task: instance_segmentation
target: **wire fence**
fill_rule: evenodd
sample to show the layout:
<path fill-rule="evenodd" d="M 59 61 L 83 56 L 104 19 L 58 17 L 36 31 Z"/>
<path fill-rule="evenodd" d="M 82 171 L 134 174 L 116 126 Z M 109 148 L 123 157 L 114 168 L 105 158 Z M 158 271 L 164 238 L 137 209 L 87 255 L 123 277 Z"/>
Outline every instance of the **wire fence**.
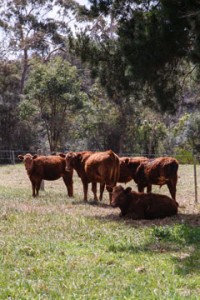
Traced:
<path fill-rule="evenodd" d="M 14 164 L 20 162 L 19 158 L 18 160 L 18 155 L 20 154 L 25 155 L 23 154 L 29 153 L 33 155 L 35 154 L 42 155 L 52 155 L 57 153 L 61 153 L 62 151 L 55 152 L 51 153 L 51 152 L 46 150 L 44 151 L 41 149 L 37 149 L 36 151 L 22 150 L 0 150 L 0 165 L 3 164 Z M 169 156 L 176 157 L 179 162 L 185 164 L 199 164 L 200 158 L 198 155 L 191 154 L 189 157 L 186 155 L 181 155 L 173 154 L 175 153 L 169 155 L 169 153 L 162 153 L 162 155 L 150 154 L 146 154 L 142 152 L 140 153 L 116 153 L 121 157 L 137 157 L 142 156 L 150 158 L 154 158 L 162 156 L 162 157 Z M 86 149 L 82 151 L 88 150 L 93 151 L 98 151 L 100 150 Z M 65 153 L 69 151 L 63 151 Z"/>

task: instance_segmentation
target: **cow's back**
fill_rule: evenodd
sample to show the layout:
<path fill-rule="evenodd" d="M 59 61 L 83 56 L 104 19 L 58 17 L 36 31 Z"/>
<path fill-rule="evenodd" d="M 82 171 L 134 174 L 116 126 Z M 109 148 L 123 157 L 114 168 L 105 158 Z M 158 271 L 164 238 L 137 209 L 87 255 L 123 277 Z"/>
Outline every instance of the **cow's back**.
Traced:
<path fill-rule="evenodd" d="M 136 176 L 136 180 L 148 184 L 148 183 L 161 185 L 166 184 L 169 180 L 175 178 L 173 179 L 177 180 L 178 162 L 176 159 L 169 157 L 161 157 L 159 158 L 153 159 L 146 162 L 142 162 L 138 168 L 137 171 Z"/>
<path fill-rule="evenodd" d="M 153 194 L 144 194 L 144 198 L 143 198 L 145 210 L 144 213 L 146 219 L 151 219 L 168 217 L 169 216 L 176 215 L 178 211 L 178 203 L 174 200 L 165 195 L 157 194 L 151 193 Z"/>
<path fill-rule="evenodd" d="M 85 166 L 85 170 L 88 180 L 89 181 L 103 182 L 101 183 L 109 182 L 117 182 L 117 181 L 119 177 L 119 159 L 118 157 L 113 151 L 109 150 L 110 151 L 100 152 L 96 152 L 89 157 L 86 161 Z"/>
<path fill-rule="evenodd" d="M 55 156 L 54 155 L 50 156 L 41 156 L 37 157 L 34 161 L 34 175 L 37 175 L 42 177 L 42 179 L 47 180 L 54 180 L 58 179 L 66 173 L 65 168 L 65 159 L 59 156 Z"/>

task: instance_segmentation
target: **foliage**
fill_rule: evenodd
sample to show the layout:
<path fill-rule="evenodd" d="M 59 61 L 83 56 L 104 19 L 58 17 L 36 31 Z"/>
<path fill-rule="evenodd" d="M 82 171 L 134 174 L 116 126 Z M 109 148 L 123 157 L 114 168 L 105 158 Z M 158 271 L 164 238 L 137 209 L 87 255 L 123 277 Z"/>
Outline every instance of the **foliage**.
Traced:
<path fill-rule="evenodd" d="M 191 116 L 188 128 L 187 134 L 189 142 L 189 143 L 194 151 L 194 152 L 199 153 L 200 153 L 200 145 L 199 138 L 198 138 L 200 134 L 200 114 L 198 112 L 191 115 Z"/>
<path fill-rule="evenodd" d="M 61 13 L 62 3 L 61 1 L 41 0 L 31 0 L 27 1 L 21 0 L 9 0 L 11 1 L 1 0 L 0 2 L 1 6 L 0 13 L 1 20 L 0 27 L 5 35 L 5 49 L 6 47 L 5 56 L 8 57 L 16 57 L 21 59 L 21 91 L 22 93 L 28 70 L 30 56 L 35 55 L 40 55 L 44 58 L 49 58 L 50 54 L 64 46 L 64 38 L 70 31 L 67 22 L 63 20 L 59 16 Z M 67 11 L 72 9 L 74 1 L 70 1 L 64 10 L 66 21 L 68 16 Z M 54 17 L 51 16 L 53 8 L 55 9 Z"/>
<path fill-rule="evenodd" d="M 162 144 L 165 139 L 167 135 L 167 130 L 164 124 L 164 123 L 161 122 L 155 119 L 156 120 L 151 120 L 149 121 L 148 119 L 142 121 L 141 124 L 138 129 L 138 133 L 140 144 L 141 145 L 145 155 L 154 157 L 158 153 L 160 149 L 159 148 L 160 143 Z"/>
<path fill-rule="evenodd" d="M 150 91 L 151 98 L 155 98 L 157 100 L 154 108 L 161 111 L 168 111 L 173 112 L 177 109 L 182 90 L 180 78 L 184 76 L 185 71 L 181 66 L 187 61 L 194 61 L 192 57 L 196 56 L 195 63 L 199 63 L 198 56 L 198 35 L 199 21 L 198 17 L 199 7 L 198 1 L 148 1 L 144 0 L 138 1 L 98 1 L 90 0 L 91 8 L 84 12 L 89 18 L 89 21 L 92 17 L 95 23 L 82 34 L 82 38 L 77 39 L 77 44 L 83 59 L 88 59 L 92 65 L 97 65 L 100 78 L 101 74 L 102 65 L 104 65 L 104 79 L 107 83 L 107 87 L 112 87 L 118 90 L 119 85 L 122 95 L 122 91 L 130 94 L 142 89 L 143 94 Z M 112 73 L 120 75 L 120 84 L 116 80 L 110 81 L 111 66 L 108 61 L 112 62 L 113 59 L 113 65 L 117 65 L 119 72 Z M 107 17 L 105 22 L 107 26 L 101 26 L 103 15 Z M 105 62 L 107 63 L 107 70 Z"/>
<path fill-rule="evenodd" d="M 52 149 L 71 149 L 77 150 L 90 149 L 100 150 L 110 148 L 119 153 L 132 153 L 154 155 L 186 153 L 187 161 L 193 149 L 197 154 L 200 152 L 198 139 L 199 133 L 197 114 L 189 116 L 198 105 L 199 26 L 199 3 L 195 1 L 117 1 L 92 1 L 89 10 L 72 0 L 66 1 L 32 0 L 28 1 L 16 0 L 0 0 L 1 32 L 5 38 L 0 47 L 0 113 L 0 134 L 1 148 L 23 148 L 31 151 L 36 148 L 46 147 L 50 144 Z M 82 23 L 82 30 L 70 33 L 70 24 L 76 16 L 76 30 L 82 21 L 91 21 Z M 193 107 L 188 105 L 189 114 L 182 117 L 182 106 L 190 97 Z M 174 112 L 177 107 L 178 112 L 171 122 L 167 122 L 163 112 Z M 77 68 L 76 72 L 70 65 L 67 73 L 72 80 L 64 79 L 63 71 L 69 62 Z M 55 62 L 55 53 L 63 62 Z M 26 95 L 24 95 L 24 85 L 26 85 Z M 74 87 L 69 91 L 67 90 L 69 86 Z M 56 70 L 55 64 L 61 67 Z M 69 54 L 69 41 L 71 46 Z M 82 14 L 77 15 L 78 10 Z"/>
<path fill-rule="evenodd" d="M 15 136 L 21 133 L 19 128 L 18 131 L 16 127 L 18 123 L 18 111 L 17 107 L 20 100 L 19 97 L 20 82 L 19 77 L 19 71 L 18 73 L 19 66 L 18 62 L 13 62 L 9 61 L 7 62 L 1 61 L 0 64 L 0 141 L 2 149 L 9 149 L 14 148 L 16 144 L 15 141 Z"/>
<path fill-rule="evenodd" d="M 97 80 L 89 89 L 89 101 L 85 102 L 83 107 L 79 114 L 76 117 L 75 122 L 77 126 L 76 140 L 80 139 L 87 142 L 83 147 L 86 149 L 100 150 L 111 149 L 119 154 L 121 147 L 120 142 L 121 136 L 125 135 L 126 126 L 121 127 L 121 112 L 119 112 L 118 107 L 115 103 L 110 103 L 109 100 L 104 91 L 99 84 Z M 122 121 L 125 123 L 125 116 Z"/>
<path fill-rule="evenodd" d="M 29 75 L 29 79 L 27 81 L 25 90 L 26 94 L 25 100 L 21 105 L 23 115 L 35 114 L 37 118 L 39 112 L 40 120 L 44 122 L 44 126 L 47 136 L 51 152 L 59 148 L 62 148 L 67 140 L 67 136 L 71 121 L 72 115 L 74 112 L 82 107 L 82 102 L 86 97 L 86 95 L 80 91 L 80 83 L 78 79 L 76 68 L 72 66 L 66 61 L 59 57 L 56 57 L 45 64 L 36 61 L 33 66 Z M 33 106 L 35 110 L 32 110 Z"/>
<path fill-rule="evenodd" d="M 178 147 L 174 149 L 174 157 L 182 164 L 193 164 L 194 162 L 194 156 L 192 152 L 183 148 L 179 147 Z"/>
<path fill-rule="evenodd" d="M 193 112 L 195 113 L 186 113 L 180 118 L 178 122 L 174 128 L 174 135 L 176 138 L 177 143 L 180 147 L 184 148 L 190 152 L 195 154 L 199 154 L 200 150 L 200 146 L 198 137 L 200 133 L 200 117 L 198 112 Z"/>

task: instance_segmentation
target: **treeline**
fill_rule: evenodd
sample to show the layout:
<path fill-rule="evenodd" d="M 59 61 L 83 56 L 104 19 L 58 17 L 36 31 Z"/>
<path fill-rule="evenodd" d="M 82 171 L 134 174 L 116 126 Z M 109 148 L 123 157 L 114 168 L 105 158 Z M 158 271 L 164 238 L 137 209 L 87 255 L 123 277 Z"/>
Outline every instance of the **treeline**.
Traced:
<path fill-rule="evenodd" d="M 30 152 L 40 149 L 52 151 L 81 150 L 100 150 L 111 149 L 117 153 L 136 153 L 149 156 L 166 154 L 182 155 L 190 160 L 193 152 L 200 153 L 199 135 L 200 131 L 199 98 L 199 24 L 200 4 L 196 1 L 131 1 L 92 1 L 88 1 L 91 5 L 89 9 L 73 1 L 28 1 L 16 0 L 8 1 L 2 0 L 2 7 L 0 11 L 0 21 L 2 40 L 0 51 L 0 149 L 19 149 Z"/>

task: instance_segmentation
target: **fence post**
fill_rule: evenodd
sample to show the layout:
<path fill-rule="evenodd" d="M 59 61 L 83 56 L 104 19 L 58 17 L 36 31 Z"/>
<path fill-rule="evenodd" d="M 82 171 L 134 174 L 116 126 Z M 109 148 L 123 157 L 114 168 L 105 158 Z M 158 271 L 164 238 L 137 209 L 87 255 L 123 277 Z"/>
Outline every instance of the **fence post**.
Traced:
<path fill-rule="evenodd" d="M 195 191 L 195 203 L 199 202 L 198 201 L 197 188 L 197 179 L 196 164 L 196 155 L 193 155 L 194 167 L 194 177 Z"/>
<path fill-rule="evenodd" d="M 44 191 L 44 180 L 41 181 L 40 190 L 43 191 Z M 38 149 L 37 152 L 38 155 L 42 155 L 42 153 L 41 149 Z"/>
<path fill-rule="evenodd" d="M 13 150 L 10 150 L 10 156 L 11 164 L 15 164 L 15 155 Z"/>

